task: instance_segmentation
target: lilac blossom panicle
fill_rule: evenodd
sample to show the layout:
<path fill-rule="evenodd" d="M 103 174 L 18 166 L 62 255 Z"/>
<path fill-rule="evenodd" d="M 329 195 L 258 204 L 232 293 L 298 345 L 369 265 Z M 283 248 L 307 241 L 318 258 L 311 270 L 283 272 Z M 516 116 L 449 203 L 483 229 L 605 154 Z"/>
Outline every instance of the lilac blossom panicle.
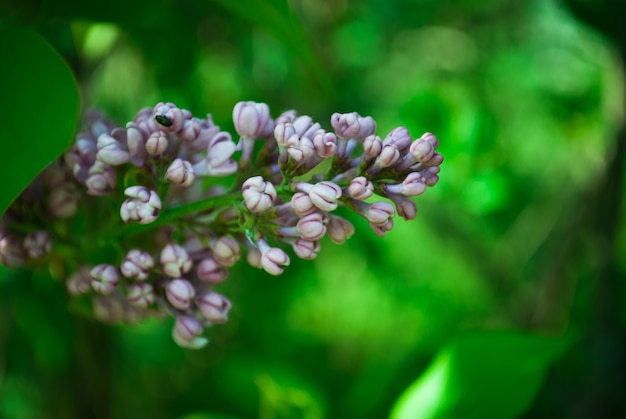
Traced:
<path fill-rule="evenodd" d="M 235 136 L 215 125 L 210 115 L 197 117 L 172 103 L 164 102 L 140 110 L 125 126 L 118 126 L 94 110 L 85 114 L 82 129 L 66 154 L 43 171 L 0 218 L 0 263 L 10 268 L 25 266 L 36 268 L 54 262 L 71 298 L 91 299 L 95 318 L 108 323 L 134 323 L 148 316 L 173 317 L 172 338 L 177 345 L 195 350 L 206 345 L 205 328 L 228 321 L 232 301 L 218 291 L 230 275 L 230 268 L 242 260 L 270 275 L 281 275 L 291 262 L 291 257 L 313 260 L 330 241 L 341 245 L 356 232 L 350 218 L 363 217 L 375 235 L 385 236 L 393 227 L 398 214 L 403 220 L 414 220 L 418 210 L 413 200 L 438 182 L 443 157 L 437 150 L 440 141 L 428 131 L 415 139 L 402 125 L 386 133 L 377 133 L 374 118 L 353 113 L 333 113 L 326 125 L 290 109 L 273 119 L 267 103 L 237 102 L 232 112 Z M 215 187 L 212 178 L 231 176 L 231 188 Z M 112 259 L 104 259 L 103 247 L 120 250 Z M 77 231 L 83 231 L 84 237 L 75 237 Z"/>

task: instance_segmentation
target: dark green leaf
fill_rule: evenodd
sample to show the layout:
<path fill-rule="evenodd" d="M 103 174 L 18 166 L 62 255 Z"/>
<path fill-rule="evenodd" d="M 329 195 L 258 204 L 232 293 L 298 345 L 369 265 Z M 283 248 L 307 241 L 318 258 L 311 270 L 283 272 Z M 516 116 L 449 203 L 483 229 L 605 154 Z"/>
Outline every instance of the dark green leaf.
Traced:
<path fill-rule="evenodd" d="M 79 106 L 79 98 L 76 84 L 70 71 L 62 59 L 41 36 L 32 30 L 19 28 L 4 29 L 0 30 L 0 47 L 3 64 L 0 68 L 0 114 L 3 121 L 0 158 L 0 177 L 2 184 L 0 191 L 0 215 L 11 203 L 41 170 L 61 154 L 70 143 L 77 119 Z"/>

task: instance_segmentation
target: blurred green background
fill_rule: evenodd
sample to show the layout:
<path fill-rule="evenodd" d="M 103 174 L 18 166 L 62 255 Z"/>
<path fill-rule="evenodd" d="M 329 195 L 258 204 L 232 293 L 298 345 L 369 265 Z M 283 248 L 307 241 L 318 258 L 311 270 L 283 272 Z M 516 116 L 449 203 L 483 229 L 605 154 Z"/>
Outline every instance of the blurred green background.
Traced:
<path fill-rule="evenodd" d="M 209 112 L 223 129 L 232 129 L 231 108 L 240 99 L 268 102 L 274 116 L 291 107 L 329 127 L 331 113 L 355 111 L 375 118 L 381 135 L 402 124 L 416 137 L 427 131 L 437 134 L 445 159 L 439 184 L 417 199 L 419 214 L 413 222 L 396 221 L 395 229 L 379 239 L 361 219 L 352 218 L 358 232 L 343 246 L 324 241 L 316 261 L 293 260 L 283 276 L 275 278 L 240 264 L 220 290 L 234 302 L 230 323 L 210 330 L 211 345 L 200 351 L 181 350 L 170 339 L 171 322 L 153 321 L 132 327 L 102 325 L 69 310 L 64 288 L 44 272 L 0 271 L 0 418 L 182 418 L 186 419 L 271 418 L 601 418 L 626 417 L 626 256 L 626 231 L 623 214 L 626 138 L 624 127 L 625 1 L 489 0 L 485 1 L 383 0 L 156 1 L 56 2 L 42 0 L 2 6 L 0 23 L 16 22 L 36 29 L 68 63 L 79 85 L 83 110 L 95 106 L 123 124 L 142 107 L 168 100 L 199 115 Z"/>

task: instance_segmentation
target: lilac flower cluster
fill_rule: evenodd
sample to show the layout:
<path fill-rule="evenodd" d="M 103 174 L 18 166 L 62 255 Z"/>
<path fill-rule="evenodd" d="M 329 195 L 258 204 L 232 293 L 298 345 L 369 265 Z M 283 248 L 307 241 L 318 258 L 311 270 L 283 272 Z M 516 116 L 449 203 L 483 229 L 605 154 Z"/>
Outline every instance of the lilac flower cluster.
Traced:
<path fill-rule="evenodd" d="M 315 259 L 325 235 L 334 243 L 344 243 L 354 232 L 354 225 L 339 213 L 352 211 L 365 219 L 379 237 L 393 228 L 396 213 L 406 220 L 414 219 L 417 209 L 412 199 L 437 183 L 442 155 L 436 151 L 438 140 L 429 132 L 414 140 L 403 126 L 394 129 L 383 138 L 377 135 L 375 120 L 354 113 L 332 114 L 329 132 L 310 117 L 290 110 L 272 120 L 267 104 L 241 101 L 233 109 L 233 122 L 239 138 L 237 142 L 213 123 L 210 115 L 200 119 L 170 103 L 159 103 L 153 108 L 142 109 L 125 127 L 117 127 L 96 112 L 86 114 L 84 129 L 61 161 L 52 165 L 18 198 L 0 222 L 0 263 L 10 267 L 63 260 L 67 289 L 71 295 L 91 297 L 95 316 L 104 322 L 133 322 L 144 317 L 169 315 L 176 318 L 171 337 L 182 347 L 200 348 L 209 341 L 202 335 L 206 326 L 227 322 L 231 302 L 215 289 L 229 277 L 229 270 L 244 254 L 249 264 L 273 275 L 280 275 L 291 260 L 284 246 L 290 246 L 297 258 Z M 233 185 L 226 189 L 219 179 L 230 176 Z"/>

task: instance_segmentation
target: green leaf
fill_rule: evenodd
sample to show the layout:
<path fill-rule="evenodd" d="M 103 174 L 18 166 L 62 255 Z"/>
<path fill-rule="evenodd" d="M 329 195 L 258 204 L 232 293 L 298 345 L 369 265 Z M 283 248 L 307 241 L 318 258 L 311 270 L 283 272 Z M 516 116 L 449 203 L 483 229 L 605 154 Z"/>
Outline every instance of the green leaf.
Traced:
<path fill-rule="evenodd" d="M 458 418 L 503 419 L 516 417 L 526 410 L 541 387 L 546 369 L 567 347 L 569 339 L 553 339 L 516 332 L 480 332 L 461 336 L 442 349 L 431 364 L 418 380 L 408 387 L 395 403 L 391 415 L 392 419 Z"/>
<path fill-rule="evenodd" d="M 33 30 L 24 28 L 1 28 L 0 33 L 0 49 L 3 63 L 0 67 L 0 115 L 2 119 L 2 130 L 0 160 L 0 214 L 3 214 L 10 204 L 33 179 L 36 175 L 63 152 L 71 141 L 79 112 L 79 98 L 77 86 L 70 70 L 63 60 L 43 38 Z"/>

